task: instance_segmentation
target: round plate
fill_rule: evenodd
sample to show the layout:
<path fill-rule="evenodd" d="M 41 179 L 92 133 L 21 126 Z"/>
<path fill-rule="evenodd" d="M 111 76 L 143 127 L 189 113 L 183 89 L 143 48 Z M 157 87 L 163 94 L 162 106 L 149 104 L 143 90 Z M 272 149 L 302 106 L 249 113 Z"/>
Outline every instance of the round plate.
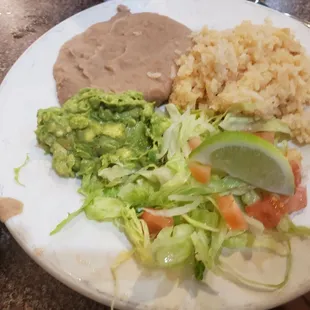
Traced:
<path fill-rule="evenodd" d="M 22 214 L 8 220 L 6 224 L 9 230 L 23 248 L 34 260 L 55 277 L 75 290 L 99 302 L 110 304 L 114 294 L 114 286 L 110 267 L 119 252 L 130 248 L 130 244 L 122 233 L 110 223 L 100 223 L 87 220 L 83 214 L 78 217 L 52 238 L 48 233 L 70 212 L 78 209 L 81 204 L 81 198 L 77 193 L 79 182 L 73 179 L 61 179 L 51 170 L 51 159 L 37 146 L 34 131 L 36 127 L 36 113 L 38 109 L 57 105 L 55 86 L 52 73 L 52 68 L 62 44 L 94 23 L 107 20 L 115 14 L 117 5 L 121 3 L 126 5 L 134 12 L 156 12 L 170 17 L 188 26 L 194 30 L 198 30 L 205 24 L 212 28 L 223 29 L 233 27 L 245 19 L 249 19 L 256 23 L 263 23 L 268 16 L 276 26 L 291 28 L 306 48 L 310 52 L 310 31 L 300 23 L 272 10 L 240 0 L 164 0 L 131 0 L 105 3 L 89 9 L 68 19 L 55 27 L 33 44 L 15 64 L 1 85 L 0 96 L 0 186 L 2 195 L 16 198 L 24 202 L 24 210 Z M 194 280 L 186 278 L 178 282 L 174 275 L 160 271 L 153 272 L 141 269 L 134 261 L 129 261 L 120 267 L 118 273 L 118 291 L 116 307 L 126 309 L 198 309 L 265 309 L 285 302 L 310 290 L 310 262 L 309 258 L 310 240 L 293 240 L 293 263 L 291 277 L 286 287 L 280 291 L 268 292 L 255 291 L 237 285 L 208 273 L 204 283 L 198 283 Z M 250 259 L 244 259 L 239 252 L 229 258 L 231 264 L 247 275 L 259 280 L 273 282 L 283 277 L 284 263 L 282 259 L 258 252 Z M 21 172 L 20 178 L 25 187 L 20 186 L 14 181 L 13 168 L 20 165 L 24 160 L 28 152 L 30 159 L 29 163 Z M 310 223 L 310 207 L 293 219 L 298 223 L 306 225 Z M 305 171 L 310 163 L 310 154 L 309 147 L 303 147 Z"/>

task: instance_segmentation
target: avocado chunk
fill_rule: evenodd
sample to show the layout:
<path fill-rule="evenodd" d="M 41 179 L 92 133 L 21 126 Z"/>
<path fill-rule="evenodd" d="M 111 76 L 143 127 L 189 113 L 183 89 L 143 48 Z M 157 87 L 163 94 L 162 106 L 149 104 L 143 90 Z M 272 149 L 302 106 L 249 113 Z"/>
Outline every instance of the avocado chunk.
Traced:
<path fill-rule="evenodd" d="M 157 156 L 159 152 L 161 139 L 164 132 L 170 125 L 170 121 L 165 115 L 157 113 L 154 108 L 154 104 L 144 100 L 141 93 L 130 91 L 119 94 L 107 93 L 100 89 L 83 89 L 70 99 L 61 107 L 55 107 L 39 110 L 37 116 L 37 125 L 36 134 L 39 144 L 45 151 L 53 156 L 52 167 L 61 177 L 80 177 L 86 182 L 94 184 L 102 181 L 98 175 L 98 170 L 118 164 L 131 169 L 136 169 L 148 164 L 157 163 Z"/>

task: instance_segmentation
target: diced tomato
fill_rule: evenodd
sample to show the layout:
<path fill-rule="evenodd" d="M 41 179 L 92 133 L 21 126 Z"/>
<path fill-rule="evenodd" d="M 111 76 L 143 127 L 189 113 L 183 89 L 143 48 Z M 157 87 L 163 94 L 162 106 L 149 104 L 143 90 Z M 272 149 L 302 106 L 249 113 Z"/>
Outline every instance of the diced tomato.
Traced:
<path fill-rule="evenodd" d="M 252 133 L 255 135 L 273 144 L 274 144 L 275 133 L 273 132 L 255 132 L 257 133 Z"/>
<path fill-rule="evenodd" d="M 199 136 L 195 137 L 193 137 L 189 139 L 188 143 L 191 149 L 192 150 L 193 150 L 198 147 L 201 143 L 201 140 Z"/>
<path fill-rule="evenodd" d="M 208 165 L 204 165 L 197 162 L 190 162 L 189 164 L 189 168 L 193 177 L 199 182 L 205 184 L 209 182 L 210 181 L 211 173 L 211 167 Z"/>
<path fill-rule="evenodd" d="M 294 160 L 290 160 L 290 164 L 294 175 L 295 185 L 297 188 L 301 183 L 301 166 L 298 162 Z"/>
<path fill-rule="evenodd" d="M 163 228 L 173 226 L 173 218 L 169 217 L 157 216 L 145 211 L 143 213 L 141 218 L 145 221 L 149 229 L 150 234 L 153 235 L 157 235 Z"/>
<path fill-rule="evenodd" d="M 298 187 L 301 183 L 301 166 L 302 156 L 299 150 L 292 148 L 290 149 L 288 149 L 287 152 L 286 156 L 290 164 L 294 175 L 295 181 L 295 186 Z"/>
<path fill-rule="evenodd" d="M 217 196 L 216 199 L 217 204 L 221 214 L 225 220 L 230 229 L 235 230 L 246 230 L 248 227 L 248 225 L 241 210 L 240 209 L 233 196 L 234 195 L 227 195 L 225 196 Z"/>
<path fill-rule="evenodd" d="M 246 212 L 248 215 L 253 217 L 262 223 L 266 227 L 264 228 L 270 229 L 276 227 L 279 223 L 281 219 L 288 211 L 287 205 L 278 197 L 274 195 L 270 195 L 259 201 L 258 201 L 251 205 L 246 207 Z"/>
<path fill-rule="evenodd" d="M 286 205 L 288 213 L 290 213 L 301 210 L 307 206 L 307 192 L 306 188 L 302 186 L 298 186 L 294 195 L 292 196 L 282 196 L 281 198 L 282 202 Z"/>
<path fill-rule="evenodd" d="M 287 152 L 286 156 L 290 162 L 293 161 L 297 162 L 299 166 L 301 166 L 302 156 L 299 150 L 298 150 L 294 148 L 290 148 L 292 149 L 288 149 Z"/>
<path fill-rule="evenodd" d="M 299 185 L 296 189 L 295 195 L 291 196 L 286 196 L 282 195 L 278 196 L 270 194 L 266 196 L 261 200 L 251 205 L 246 207 L 246 213 L 251 216 L 263 223 L 266 228 L 269 229 L 276 227 L 279 223 L 281 219 L 285 214 L 294 212 L 302 209 L 307 206 L 307 191 L 305 187 Z"/>

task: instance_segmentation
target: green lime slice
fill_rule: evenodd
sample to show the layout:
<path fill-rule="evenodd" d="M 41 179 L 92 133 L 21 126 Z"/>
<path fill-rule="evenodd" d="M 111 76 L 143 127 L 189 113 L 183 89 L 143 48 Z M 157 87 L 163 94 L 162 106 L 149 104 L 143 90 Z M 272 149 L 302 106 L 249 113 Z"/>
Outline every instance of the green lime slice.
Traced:
<path fill-rule="evenodd" d="M 284 155 L 272 144 L 252 134 L 240 132 L 224 132 L 207 139 L 197 148 L 190 154 L 190 160 L 210 165 L 214 168 L 225 172 L 231 176 L 242 180 L 258 188 L 271 192 L 286 195 L 293 195 L 295 190 L 294 177 L 290 164 Z"/>

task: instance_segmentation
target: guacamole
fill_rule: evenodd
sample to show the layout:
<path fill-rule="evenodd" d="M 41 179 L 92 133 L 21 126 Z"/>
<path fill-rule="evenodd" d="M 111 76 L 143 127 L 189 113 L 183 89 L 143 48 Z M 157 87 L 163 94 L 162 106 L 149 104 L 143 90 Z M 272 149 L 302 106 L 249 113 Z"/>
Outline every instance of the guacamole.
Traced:
<path fill-rule="evenodd" d="M 163 133 L 170 125 L 170 120 L 164 115 L 155 112 L 154 104 L 144 100 L 141 93 L 130 91 L 119 94 L 107 93 L 98 89 L 83 89 L 69 100 L 61 107 L 55 107 L 39 110 L 37 116 L 37 127 L 36 134 L 39 144 L 45 151 L 53 156 L 52 165 L 54 170 L 62 177 L 80 177 L 86 182 L 110 182 L 111 178 L 104 173 L 104 169 L 116 166 L 122 170 L 122 172 L 136 170 L 146 165 L 159 164 L 157 157 L 159 151 Z"/>

